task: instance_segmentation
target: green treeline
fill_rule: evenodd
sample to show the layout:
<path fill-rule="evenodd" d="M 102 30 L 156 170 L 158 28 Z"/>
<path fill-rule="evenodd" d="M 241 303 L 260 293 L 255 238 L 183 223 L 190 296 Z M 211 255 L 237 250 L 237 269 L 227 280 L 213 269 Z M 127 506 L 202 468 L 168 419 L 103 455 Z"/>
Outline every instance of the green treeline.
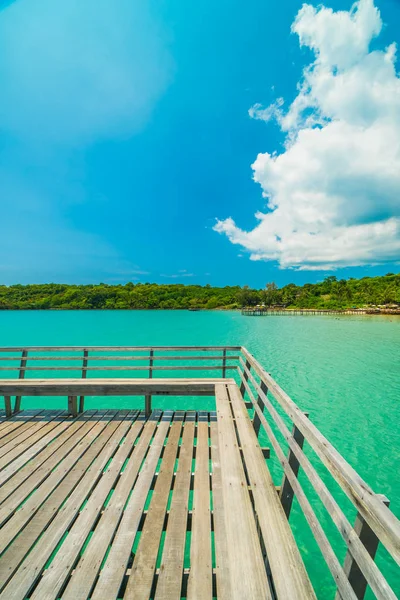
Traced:
<path fill-rule="evenodd" d="M 334 276 L 327 277 L 320 283 L 297 286 L 291 283 L 279 289 L 274 283 L 268 283 L 264 289 L 252 289 L 247 286 L 241 287 L 237 286 L 217 287 L 194 285 L 172 284 L 164 285 L 145 283 L 118 285 L 109 285 L 101 283 L 97 285 L 72 285 L 56 284 L 0 286 L 0 309 L 178 309 L 199 308 L 210 309 L 221 308 L 230 309 L 261 304 L 269 306 L 278 305 L 285 305 L 289 307 L 338 309 L 395 303 L 400 303 L 400 274 L 389 273 L 381 277 L 339 280 Z"/>

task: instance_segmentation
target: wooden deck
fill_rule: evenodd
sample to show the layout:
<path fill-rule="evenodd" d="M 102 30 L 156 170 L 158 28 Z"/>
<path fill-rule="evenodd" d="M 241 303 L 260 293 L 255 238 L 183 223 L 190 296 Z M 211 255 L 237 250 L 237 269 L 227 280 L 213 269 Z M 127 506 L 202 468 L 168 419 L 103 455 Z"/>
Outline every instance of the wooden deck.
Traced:
<path fill-rule="evenodd" d="M 0 553 L 1 599 L 68 599 L 157 598 L 221 599 L 272 598 L 271 588 L 281 587 L 287 598 L 314 598 L 313 592 L 244 404 L 239 398 L 237 385 L 232 383 L 216 385 L 216 413 L 154 411 L 148 419 L 139 411 L 87 411 L 73 419 L 63 411 L 36 411 L 24 412 L 0 423 Z M 294 569 L 276 582 L 267 575 L 263 537 L 271 544 L 279 536 L 276 558 L 279 569 L 290 562 Z"/>
<path fill-rule="evenodd" d="M 0 381 L 0 395 L 4 395 L 4 411 L 0 411 L 0 600 L 36 599 L 107 600 L 128 598 L 152 600 L 212 600 L 293 600 L 314 598 L 315 574 L 311 583 L 292 533 L 290 516 L 292 504 L 296 497 L 296 517 L 302 514 L 332 577 L 332 595 L 337 600 L 362 600 L 367 590 L 380 600 L 396 600 L 397 596 L 374 559 L 380 543 L 394 562 L 400 565 L 400 522 L 388 507 L 388 499 L 372 490 L 320 432 L 311 421 L 244 347 L 121 347 L 0 348 L 3 372 L 10 371 Z M 171 411 L 152 410 L 159 396 L 215 396 L 215 412 Z M 128 396 L 131 410 L 84 410 L 85 396 Z M 20 410 L 27 396 L 60 396 L 60 410 Z M 319 515 L 323 507 L 344 544 L 343 562 L 337 555 L 338 542 L 332 543 L 332 528 Z M 341 508 L 340 487 L 349 499 L 354 510 Z M 127 377 L 126 370 L 147 372 L 147 378 Z M 260 448 L 258 437 L 261 430 L 271 448 Z M 187 371 L 204 371 L 203 377 L 187 378 Z M 266 459 L 272 452 L 274 483 Z M 156 370 L 164 371 L 166 376 L 152 378 Z M 223 377 L 206 377 L 210 369 Z M 50 371 L 51 377 L 43 377 L 43 371 Z"/>

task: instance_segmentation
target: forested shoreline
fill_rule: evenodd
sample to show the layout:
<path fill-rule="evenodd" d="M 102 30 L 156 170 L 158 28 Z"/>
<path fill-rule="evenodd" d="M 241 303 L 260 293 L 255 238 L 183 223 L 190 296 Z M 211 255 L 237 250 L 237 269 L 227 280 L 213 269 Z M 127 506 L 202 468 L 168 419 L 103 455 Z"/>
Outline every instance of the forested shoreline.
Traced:
<path fill-rule="evenodd" d="M 47 284 L 0 286 L 0 310 L 54 309 L 188 309 L 192 308 L 207 309 L 233 309 L 261 304 L 268 306 L 284 306 L 291 308 L 341 309 L 395 303 L 400 304 L 400 274 L 389 273 L 385 276 L 370 278 L 339 280 L 334 276 L 326 277 L 321 283 L 300 285 L 290 284 L 279 288 L 273 283 L 267 283 L 264 289 L 253 289 L 247 286 L 234 286 L 218 287 L 194 285 L 172 284 L 130 283 L 123 285 L 110 285 L 103 283 L 92 285 Z"/>

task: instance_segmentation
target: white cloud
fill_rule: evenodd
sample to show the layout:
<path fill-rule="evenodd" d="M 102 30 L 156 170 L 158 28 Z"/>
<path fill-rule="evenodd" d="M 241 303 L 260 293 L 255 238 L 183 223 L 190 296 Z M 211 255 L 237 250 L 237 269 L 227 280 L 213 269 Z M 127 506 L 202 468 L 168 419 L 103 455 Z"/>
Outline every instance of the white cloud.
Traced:
<path fill-rule="evenodd" d="M 172 274 L 160 274 L 160 276 L 166 278 L 170 278 L 175 279 L 183 277 L 192 277 L 195 275 L 192 273 L 190 273 L 185 270 L 179 270 L 178 273 Z"/>
<path fill-rule="evenodd" d="M 400 79 L 395 71 L 396 47 L 394 43 L 384 50 L 369 51 L 370 41 L 381 32 L 382 24 L 380 15 L 372 0 L 360 0 L 348 11 L 333 12 L 330 8 L 303 5 L 292 26 L 292 31 L 299 36 L 300 45 L 309 47 L 315 53 L 315 61 L 304 69 L 297 96 L 285 113 L 280 99 L 267 109 L 257 105 L 249 110 L 251 117 L 267 121 L 275 118 L 286 135 L 285 150 L 280 154 L 259 154 L 253 165 L 254 180 L 260 184 L 267 202 L 267 211 L 256 213 L 258 223 L 252 231 L 241 230 L 231 218 L 216 222 L 215 230 L 226 234 L 232 243 L 238 244 L 249 251 L 253 260 L 275 260 L 284 268 L 309 269 L 332 269 L 343 266 L 375 264 L 400 260 Z"/>

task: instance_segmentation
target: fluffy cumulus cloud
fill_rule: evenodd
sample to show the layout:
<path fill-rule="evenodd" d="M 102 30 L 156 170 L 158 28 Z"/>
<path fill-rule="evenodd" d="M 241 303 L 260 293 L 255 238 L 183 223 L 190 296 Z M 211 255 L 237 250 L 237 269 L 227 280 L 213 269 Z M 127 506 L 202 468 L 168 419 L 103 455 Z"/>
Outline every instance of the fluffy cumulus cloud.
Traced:
<path fill-rule="evenodd" d="M 345 266 L 376 264 L 400 260 L 400 79 L 396 72 L 396 44 L 380 50 L 370 50 L 370 42 L 382 29 L 381 15 L 372 0 L 359 0 L 350 11 L 335 12 L 328 8 L 303 5 L 292 26 L 293 33 L 297 34 L 301 45 L 313 50 L 315 60 L 304 69 L 296 98 L 286 111 L 282 98 L 266 108 L 256 104 L 249 112 L 251 117 L 265 121 L 276 119 L 286 138 L 284 151 L 279 154 L 260 153 L 252 166 L 255 181 L 260 184 L 267 203 L 266 211 L 255 214 L 258 222 L 252 231 L 244 231 L 230 218 L 217 222 L 215 230 L 228 236 L 230 241 L 248 250 L 253 260 L 275 260 L 284 268 L 307 269 L 332 269 Z"/>

